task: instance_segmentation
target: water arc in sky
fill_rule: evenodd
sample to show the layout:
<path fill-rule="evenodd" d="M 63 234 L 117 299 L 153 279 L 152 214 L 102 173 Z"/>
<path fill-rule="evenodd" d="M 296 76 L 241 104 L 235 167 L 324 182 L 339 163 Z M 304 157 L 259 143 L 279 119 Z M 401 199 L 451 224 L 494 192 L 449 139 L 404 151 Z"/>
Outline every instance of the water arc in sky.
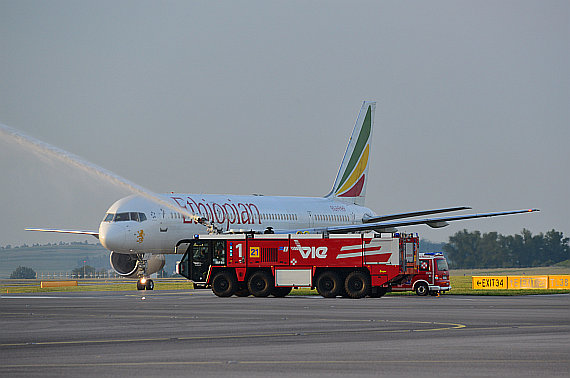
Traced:
<path fill-rule="evenodd" d="M 147 189 L 108 170 L 86 160 L 74 154 L 49 144 L 26 134 L 18 130 L 0 123 L 0 137 L 7 141 L 11 141 L 42 156 L 52 159 L 61 161 L 72 167 L 79 169 L 107 182 L 136 194 L 140 195 L 156 203 L 167 207 L 201 223 L 206 222 L 196 215 L 167 201 L 154 192 Z"/>

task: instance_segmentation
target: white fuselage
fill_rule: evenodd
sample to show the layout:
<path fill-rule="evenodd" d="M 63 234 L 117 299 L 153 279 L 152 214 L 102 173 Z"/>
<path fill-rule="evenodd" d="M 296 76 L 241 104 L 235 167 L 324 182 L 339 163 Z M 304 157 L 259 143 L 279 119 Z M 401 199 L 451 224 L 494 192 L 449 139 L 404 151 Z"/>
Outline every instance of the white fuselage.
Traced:
<path fill-rule="evenodd" d="M 364 215 L 376 215 L 373 211 L 365 207 L 347 203 L 332 199 L 315 197 L 297 197 L 245 195 L 207 195 L 185 194 L 164 194 L 160 197 L 172 204 L 182 212 L 177 212 L 172 209 L 140 196 L 133 195 L 119 200 L 110 207 L 105 218 L 101 223 L 99 229 L 99 237 L 103 246 L 109 250 L 119 253 L 153 253 L 170 254 L 175 253 L 175 246 L 178 241 L 191 238 L 196 234 L 207 234 L 207 227 L 184 214 L 190 213 L 205 218 L 223 232 L 242 232 L 249 231 L 264 232 L 269 226 L 276 232 L 283 230 L 295 230 L 361 223 Z"/>

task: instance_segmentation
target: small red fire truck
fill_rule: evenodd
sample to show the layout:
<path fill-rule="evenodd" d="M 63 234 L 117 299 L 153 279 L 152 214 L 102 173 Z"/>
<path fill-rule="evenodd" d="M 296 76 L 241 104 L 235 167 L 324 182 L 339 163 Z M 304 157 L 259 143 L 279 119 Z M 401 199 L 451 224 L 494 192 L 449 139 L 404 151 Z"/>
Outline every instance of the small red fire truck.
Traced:
<path fill-rule="evenodd" d="M 419 272 L 415 275 L 399 284 L 392 286 L 392 291 L 415 291 L 418 296 L 425 296 L 429 294 L 434 296 L 441 292 L 443 293 L 451 289 L 448 265 L 443 253 L 439 252 L 432 252 L 428 253 L 419 253 Z"/>
<path fill-rule="evenodd" d="M 197 284 L 210 287 L 217 296 L 226 297 L 234 295 L 264 297 L 270 295 L 281 297 L 288 295 L 293 287 L 315 288 L 322 297 L 335 297 L 340 295 L 352 298 L 361 298 L 367 296 L 380 297 L 390 290 L 392 285 L 408 279 L 418 272 L 418 258 L 419 240 L 417 236 L 401 234 L 368 234 L 250 234 L 228 235 L 197 235 L 192 239 L 181 240 L 176 246 L 176 253 L 185 253 L 177 267 L 177 272 Z"/>

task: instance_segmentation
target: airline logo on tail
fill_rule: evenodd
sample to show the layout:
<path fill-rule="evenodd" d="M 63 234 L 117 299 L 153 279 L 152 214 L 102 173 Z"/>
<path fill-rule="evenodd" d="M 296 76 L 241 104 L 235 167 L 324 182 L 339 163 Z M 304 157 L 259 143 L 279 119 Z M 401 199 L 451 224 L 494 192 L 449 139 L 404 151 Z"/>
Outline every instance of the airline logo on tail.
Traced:
<path fill-rule="evenodd" d="M 354 129 L 331 193 L 327 197 L 333 196 L 358 205 L 364 205 L 369 162 L 370 142 L 372 134 L 374 115 L 376 103 L 365 101 L 361 109 Z"/>

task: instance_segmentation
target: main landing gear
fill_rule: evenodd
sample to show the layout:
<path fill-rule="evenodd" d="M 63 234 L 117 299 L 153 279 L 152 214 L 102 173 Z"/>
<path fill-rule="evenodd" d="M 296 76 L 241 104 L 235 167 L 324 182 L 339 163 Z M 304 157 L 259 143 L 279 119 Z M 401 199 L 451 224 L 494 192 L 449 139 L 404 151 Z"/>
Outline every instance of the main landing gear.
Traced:
<path fill-rule="evenodd" d="M 137 290 L 153 290 L 154 288 L 154 284 L 153 280 L 145 277 L 141 277 L 137 282 Z"/>

